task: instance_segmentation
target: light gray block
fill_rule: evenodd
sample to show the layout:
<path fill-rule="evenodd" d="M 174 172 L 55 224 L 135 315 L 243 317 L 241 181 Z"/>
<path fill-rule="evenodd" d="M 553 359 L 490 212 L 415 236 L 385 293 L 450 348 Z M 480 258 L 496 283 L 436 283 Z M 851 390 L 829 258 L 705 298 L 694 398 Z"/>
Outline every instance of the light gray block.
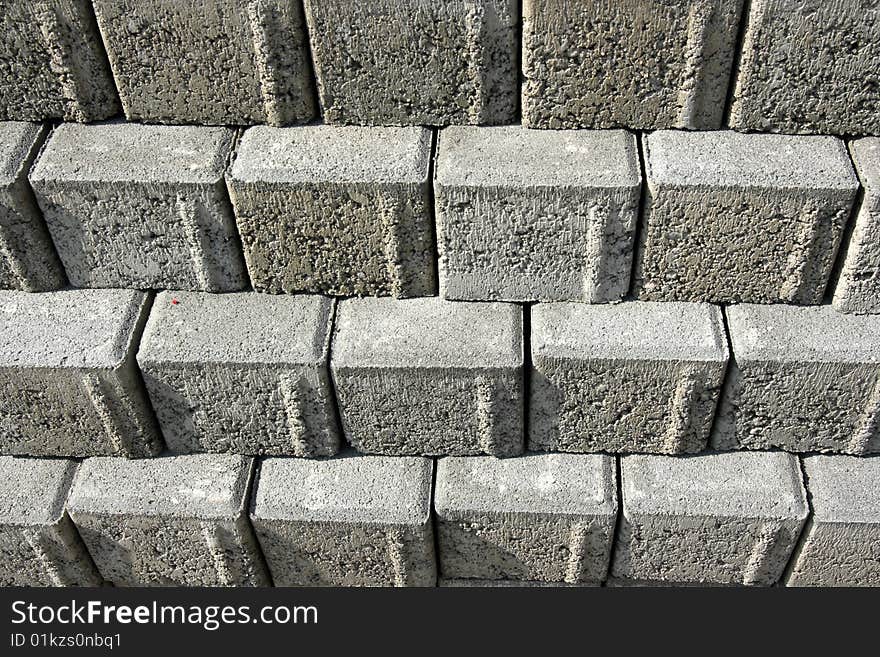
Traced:
<path fill-rule="evenodd" d="M 262 462 L 251 511 L 251 519 L 276 586 L 435 586 L 436 570 L 431 512 L 432 461 L 424 458 L 346 455 L 328 460 L 267 459 Z"/>
<path fill-rule="evenodd" d="M 628 302 L 615 305 L 593 306 L 573 303 L 537 304 L 532 308 L 531 333 L 532 376 L 530 380 L 529 450 L 577 452 L 628 452 L 679 453 L 700 451 L 705 448 L 729 357 L 721 310 L 709 304 Z"/>
<path fill-rule="evenodd" d="M 435 298 L 400 300 L 387 299 L 344 300 L 338 306 L 332 345 L 331 367 L 344 435 L 358 451 L 390 455 L 446 455 L 489 454 L 508 456 L 523 452 L 523 366 L 522 309 L 516 305 L 495 303 L 454 303 Z"/>
<path fill-rule="evenodd" d="M 135 361 L 136 346 L 149 308 L 149 297 L 142 292 L 121 290 L 70 290 L 37 294 L 12 291 L 0 292 L 0 417 L 0 454 L 85 457 L 94 455 L 149 456 L 161 451 L 161 442 Z"/>
<path fill-rule="evenodd" d="M 584 583 L 572 584 L 564 582 L 518 581 L 514 580 L 492 580 L 470 579 L 440 579 L 438 583 L 438 587 L 469 588 L 555 588 L 578 587 L 594 587 L 599 585 L 596 583 Z"/>
<path fill-rule="evenodd" d="M 163 292 L 157 296 L 136 357 L 168 448 L 175 453 L 220 452 L 306 456 L 328 456 L 338 451 L 339 439 L 328 367 L 333 300 L 316 296 L 277 297 L 250 292 L 218 295 L 194 292 Z"/>
<path fill-rule="evenodd" d="M 523 0 L 523 67 L 522 108 L 524 125 L 537 128 L 596 128 L 625 127 L 641 129 L 673 128 L 714 129 L 721 127 L 732 63 L 734 58 L 742 0 L 676 0 L 661 2 L 646 0 Z"/>
<path fill-rule="evenodd" d="M 511 459 L 488 457 L 448 458 L 439 460 L 434 501 L 441 575 L 447 579 L 466 578 L 578 583 L 600 583 L 607 574 L 617 512 L 616 475 L 614 458 L 602 455 L 530 454 Z"/>
<path fill-rule="evenodd" d="M 435 294 L 434 245 L 428 177 L 432 133 L 424 128 L 374 128 L 317 126 L 282 129 L 258 127 L 246 131 L 227 180 L 250 276 L 255 289 L 274 293 L 299 291 L 346 296 L 419 296 Z"/>
<path fill-rule="evenodd" d="M 515 126 L 497 127 L 452 127 L 440 132 L 435 187 L 441 297 L 474 300 L 611 302 L 619 299 L 628 292 L 632 260 L 633 236 L 638 210 L 641 176 L 635 136 L 623 131 L 534 131 Z"/>
<path fill-rule="evenodd" d="M 84 461 L 76 475 L 68 502 L 68 510 L 104 579 L 118 586 L 263 586 L 270 582 L 246 513 L 253 466 L 253 459 L 235 455 L 201 454 L 131 461 L 112 458 L 95 458 Z"/>
<path fill-rule="evenodd" d="M 647 192 L 634 276 L 634 290 L 641 299 L 656 301 L 693 301 L 820 304 L 859 185 L 842 141 L 832 137 L 812 137 L 738 133 L 726 131 L 692 133 L 661 130 L 644 137 Z"/>
<path fill-rule="evenodd" d="M 839 452 L 859 455 L 880 451 L 880 317 L 841 314 L 829 306 L 808 308 L 779 305 L 767 306 L 742 305 L 727 308 L 727 317 L 733 353 L 711 440 L 716 449 L 746 448 L 751 449 L 780 448 L 793 452 Z"/>
<path fill-rule="evenodd" d="M 282 125 L 310 120 L 316 114 L 316 102 L 301 3 L 297 0 L 210 0 L 202 2 L 171 0 L 94 0 L 95 10 L 126 116 L 129 120 L 222 125 L 264 123 Z"/>
<path fill-rule="evenodd" d="M 78 287 L 169 288 L 201 290 L 215 292 L 243 289 L 247 280 L 223 176 L 235 132 L 221 128 L 158 126 L 117 123 L 92 126 L 63 124 L 53 132 L 30 174 L 30 182 L 71 283 Z"/>
<path fill-rule="evenodd" d="M 640 581 L 717 584 L 772 585 L 780 579 L 808 514 L 807 502 L 797 457 L 779 452 L 719 453 L 685 457 L 632 455 L 621 458 L 622 502 L 623 511 L 611 573 L 614 578 Z"/>
<path fill-rule="evenodd" d="M 3 455 L 0 459 L 0 586 L 99 586 L 102 581 L 65 509 L 65 504 L 77 465 L 74 461 L 16 458 Z"/>

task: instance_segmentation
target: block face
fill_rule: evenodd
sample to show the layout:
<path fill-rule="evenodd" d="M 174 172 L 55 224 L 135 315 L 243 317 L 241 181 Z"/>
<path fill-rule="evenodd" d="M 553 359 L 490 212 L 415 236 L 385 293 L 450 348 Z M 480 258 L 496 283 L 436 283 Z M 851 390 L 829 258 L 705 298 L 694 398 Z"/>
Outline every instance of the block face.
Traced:
<path fill-rule="evenodd" d="M 508 123 L 515 120 L 517 109 L 518 64 L 517 60 L 519 13 L 518 4 L 512 0 L 448 0 L 442 3 L 423 0 L 375 0 L 367 5 L 353 0 L 305 0 L 305 11 L 323 114 L 328 123 L 379 125 L 431 125 Z"/>
<path fill-rule="evenodd" d="M 634 229 L 637 218 L 641 179 L 635 136 L 623 131 L 589 131 L 547 132 L 525 130 L 518 126 L 496 127 L 449 127 L 440 133 L 435 178 L 440 284 L 440 295 L 450 299 L 478 300 L 611 302 L 620 299 L 629 289 Z"/>
<path fill-rule="evenodd" d="M 705 448 L 723 381 L 728 355 L 725 333 L 720 309 L 706 304 L 629 302 L 617 305 L 593 306 L 572 303 L 538 304 L 531 309 L 531 375 L 528 449 L 534 450 L 577 452 L 636 452 L 673 453 L 696 452 Z"/>
<path fill-rule="evenodd" d="M 339 437 L 333 405 L 328 365 L 333 301 L 317 296 L 278 297 L 251 293 L 209 294 L 177 291 L 157 295 L 136 357 L 169 450 L 175 453 L 220 452 L 306 456 L 328 456 L 338 451 Z"/>
<path fill-rule="evenodd" d="M 459 455 L 488 453 L 500 456 L 518 454 L 523 450 L 523 374 L 522 309 L 516 305 L 495 303 L 454 303 L 435 298 L 403 300 L 381 299 L 346 300 L 339 303 L 334 331 L 331 368 L 343 431 L 348 442 L 361 452 L 392 455 Z"/>
<path fill-rule="evenodd" d="M 345 296 L 388 296 L 403 297 L 433 295 L 436 290 L 433 228 L 428 183 L 431 135 L 428 129 L 340 127 L 322 125 L 283 129 L 258 127 L 247 130 L 227 180 L 251 280 L 256 290 L 274 293 L 305 292 Z"/>
<path fill-rule="evenodd" d="M 665 3 L 646 0 L 590 0 L 571 2 L 564 0 L 523 0 L 523 73 L 522 102 L 523 122 L 527 127 L 556 129 L 628 127 L 638 129 L 683 128 L 707 130 L 721 127 L 731 67 L 734 57 L 742 0 L 673 0 Z"/>
<path fill-rule="evenodd" d="M 691 301 L 820 304 L 859 185 L 842 142 L 835 138 L 745 134 L 723 131 L 696 133 L 660 131 L 644 137 L 647 191 L 635 271 L 634 290 L 640 299 L 654 301 Z"/>

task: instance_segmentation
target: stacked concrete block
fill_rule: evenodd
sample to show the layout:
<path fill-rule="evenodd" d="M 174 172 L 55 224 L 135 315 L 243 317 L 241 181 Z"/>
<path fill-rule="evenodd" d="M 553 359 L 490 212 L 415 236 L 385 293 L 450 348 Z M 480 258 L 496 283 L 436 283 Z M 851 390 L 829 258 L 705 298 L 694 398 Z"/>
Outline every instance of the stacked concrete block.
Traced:
<path fill-rule="evenodd" d="M 641 177 L 635 136 L 623 131 L 581 131 L 559 132 L 534 131 L 513 127 L 454 127 L 443 130 L 439 139 L 435 188 L 441 296 L 451 299 L 527 301 L 531 300 L 603 302 L 616 301 L 627 293 L 630 281 L 634 229 L 638 211 Z"/>
<path fill-rule="evenodd" d="M 92 126 L 65 124 L 54 130 L 30 175 L 30 182 L 71 283 L 78 287 L 165 288 L 204 290 L 214 292 L 242 289 L 248 282 L 223 177 L 235 133 L 223 128 L 148 126 L 132 124 L 111 124 Z"/>
<path fill-rule="evenodd" d="M 706 304 L 629 302 L 617 305 L 593 306 L 573 303 L 539 304 L 532 308 L 531 335 L 532 368 L 529 409 L 529 450 L 576 452 L 647 452 L 671 454 L 700 451 L 705 448 L 723 381 L 728 355 L 727 342 L 720 308 Z"/>
<path fill-rule="evenodd" d="M 280 297 L 247 293 L 214 294 L 166 291 L 157 296 L 136 357 L 169 450 L 176 453 L 221 452 L 307 456 L 327 456 L 337 452 L 339 444 L 328 366 L 333 301 L 319 296 Z"/>
<path fill-rule="evenodd" d="M 859 185 L 843 143 L 836 138 L 743 134 L 725 131 L 695 133 L 660 131 L 644 137 L 647 192 L 633 287 L 641 299 L 656 301 L 694 301 L 820 304 Z"/>
<path fill-rule="evenodd" d="M 255 289 L 274 293 L 299 291 L 337 295 L 417 297 L 435 293 L 434 244 L 428 176 L 432 133 L 424 128 L 382 128 L 317 126 L 282 129 L 255 127 L 245 133 L 228 181 L 249 272 Z"/>
<path fill-rule="evenodd" d="M 361 452 L 391 455 L 464 455 L 473 454 L 514 455 L 523 451 L 523 370 L 522 309 L 516 305 L 496 303 L 456 303 L 434 298 L 402 300 L 384 299 L 345 300 L 338 305 L 333 341 L 331 367 L 343 430 L 348 441 Z"/>
<path fill-rule="evenodd" d="M 585 587 L 598 586 L 598 583 L 586 583 L 574 584 L 562 582 L 521 581 L 511 580 L 490 580 L 468 579 L 441 579 L 437 582 L 439 587 L 456 588 L 556 588 Z"/>
<path fill-rule="evenodd" d="M 135 352 L 149 305 L 148 296 L 140 292 L 120 290 L 71 290 L 37 294 L 13 291 L 0 292 L 0 421 L 0 453 L 17 455 L 66 456 L 115 455 L 133 457 L 151 456 L 161 450 L 161 443 L 135 361 Z"/>

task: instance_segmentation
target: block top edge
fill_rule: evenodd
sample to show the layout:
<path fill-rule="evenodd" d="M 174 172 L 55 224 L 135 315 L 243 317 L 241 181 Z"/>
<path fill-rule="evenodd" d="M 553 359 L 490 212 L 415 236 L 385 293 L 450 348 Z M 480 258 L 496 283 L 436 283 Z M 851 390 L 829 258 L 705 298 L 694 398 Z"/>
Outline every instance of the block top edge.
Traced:
<path fill-rule="evenodd" d="M 0 525 L 14 525 L 27 526 L 53 524 L 61 518 L 77 463 L 71 460 L 57 459 L 37 459 L 7 456 L 1 456 L 0 461 Z"/>
<path fill-rule="evenodd" d="M 870 195 L 880 195 L 880 137 L 870 137 L 856 140 L 850 143 L 850 151 L 860 180 Z"/>
<path fill-rule="evenodd" d="M 804 463 L 815 521 L 826 522 L 880 524 L 880 456 L 815 455 L 804 457 Z"/>
<path fill-rule="evenodd" d="M 0 185 L 7 185 L 13 183 L 21 177 L 23 168 L 42 128 L 41 124 L 36 123 L 13 121 L 1 121 L 0 126 Z"/>

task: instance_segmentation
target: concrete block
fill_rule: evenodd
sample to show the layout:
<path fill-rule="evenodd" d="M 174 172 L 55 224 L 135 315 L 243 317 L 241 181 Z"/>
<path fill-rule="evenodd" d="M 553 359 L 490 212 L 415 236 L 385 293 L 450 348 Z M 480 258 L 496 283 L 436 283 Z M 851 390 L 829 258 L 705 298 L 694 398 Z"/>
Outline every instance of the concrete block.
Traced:
<path fill-rule="evenodd" d="M 633 286 L 640 299 L 656 301 L 694 301 L 815 304 L 821 301 L 859 185 L 842 141 L 835 138 L 749 134 L 726 131 L 694 133 L 664 130 L 644 137 L 647 191 Z"/>
<path fill-rule="evenodd" d="M 0 586 L 99 586 L 102 581 L 77 532 L 65 509 L 65 505 L 77 463 L 66 460 L 30 459 L 5 456 L 0 458 Z"/>
<path fill-rule="evenodd" d="M 537 304 L 532 309 L 531 334 L 532 373 L 530 389 L 529 450 L 577 452 L 649 452 L 670 454 L 701 451 L 705 448 L 723 382 L 728 356 L 727 341 L 720 309 L 709 304 L 630 302 L 616 305 L 593 306 L 573 303 Z"/>
<path fill-rule="evenodd" d="M 718 584 L 772 585 L 780 579 L 808 514 L 807 502 L 797 457 L 779 452 L 757 453 L 720 453 L 686 457 L 634 455 L 621 457 L 622 501 L 623 511 L 611 573 L 614 578 L 639 581 Z"/>
<path fill-rule="evenodd" d="M 333 300 L 316 296 L 269 296 L 250 292 L 218 295 L 194 292 L 163 292 L 157 296 L 136 357 L 169 450 L 176 453 L 221 452 L 307 456 L 328 456 L 338 451 L 339 439 L 328 366 Z"/>
<path fill-rule="evenodd" d="M 432 462 L 428 459 L 409 457 L 356 456 L 347 454 L 334 459 L 306 460 L 269 458 L 262 462 L 251 511 L 251 519 L 276 586 L 435 586 L 436 568 L 431 513 Z"/>
<path fill-rule="evenodd" d="M 628 292 L 632 260 L 633 238 L 639 203 L 641 176 L 635 136 L 623 131 L 534 131 L 515 126 L 497 127 L 452 127 L 440 132 L 435 187 L 441 296 L 452 299 L 476 300 L 609 302 L 617 300 Z"/>
<path fill-rule="evenodd" d="M 377 125 L 431 125 L 513 123 L 517 113 L 519 4 L 514 0 L 374 0 L 366 4 L 355 0 L 305 0 L 305 11 L 324 119 L 329 123 Z"/>
<path fill-rule="evenodd" d="M 135 361 L 135 350 L 149 308 L 149 299 L 144 293 L 124 290 L 69 290 L 39 294 L 11 291 L 0 292 L 0 420 L 0 454 L 85 457 L 94 455 L 149 456 L 161 451 L 161 442 Z"/>
<path fill-rule="evenodd" d="M 733 354 L 725 387 L 718 409 L 711 442 L 716 449 L 744 448 L 753 449 L 780 448 L 793 452 L 838 452 L 859 455 L 880 451 L 880 317 L 841 314 L 829 306 L 814 307 L 740 305 L 727 308 L 727 316 Z"/>
<path fill-rule="evenodd" d="M 345 296 L 419 296 L 435 294 L 434 244 L 428 176 L 432 133 L 424 128 L 374 128 L 317 126 L 282 129 L 255 127 L 246 131 L 227 181 L 254 289 L 275 293 L 300 291 Z"/>
<path fill-rule="evenodd" d="M 513 459 L 499 459 L 492 457 L 449 458 L 439 459 L 434 502 L 441 576 L 447 579 L 467 578 L 577 583 L 600 583 L 607 574 L 617 512 L 616 474 L 614 458 L 604 455 L 531 454 Z"/>
<path fill-rule="evenodd" d="M 489 454 L 507 456 L 522 453 L 524 412 L 522 310 L 513 304 L 483 303 L 452 303 L 434 297 L 399 301 L 391 299 L 342 300 L 338 307 L 332 346 L 331 367 L 344 435 L 358 451 L 390 455 L 448 455 Z"/>
<path fill-rule="evenodd" d="M 575 584 L 563 582 L 522 581 L 510 580 L 492 580 L 470 579 L 440 579 L 438 583 L 438 587 L 467 588 L 556 588 L 579 587 L 594 587 L 599 585 L 596 583 L 579 583 Z"/>
<path fill-rule="evenodd" d="M 316 102 L 301 3 L 297 0 L 210 0 L 206 2 L 181 2 L 177 0 L 94 0 L 94 7 L 126 116 L 129 120 L 220 125 L 264 123 L 282 125 L 310 120 L 316 114 Z"/>
<path fill-rule="evenodd" d="M 71 283 L 78 287 L 164 288 L 191 289 L 215 292 L 242 289 L 247 281 L 223 176 L 235 133 L 223 128 L 152 126 L 119 123 L 93 126 L 63 124 L 54 131 L 30 174 L 31 184 Z"/>
<path fill-rule="evenodd" d="M 263 586 L 270 582 L 246 513 L 254 460 L 237 455 L 200 454 L 183 456 L 171 456 L 135 461 L 100 457 L 84 461 L 76 475 L 68 502 L 69 512 L 104 579 L 118 586 Z"/>
<path fill-rule="evenodd" d="M 594 128 L 627 127 L 638 129 L 683 128 L 707 130 L 721 127 L 731 69 L 734 58 L 742 0 L 676 0 L 661 2 L 646 0 L 523 0 L 523 67 L 522 108 L 524 125 L 537 128 Z"/>
<path fill-rule="evenodd" d="M 880 95 L 876 92 L 880 83 L 880 5 L 874 0 L 853 0 L 830 2 L 819 0 L 752 0 L 745 28 L 738 71 L 735 79 L 729 121 L 731 127 L 750 130 L 850 135 L 880 135 Z"/>

